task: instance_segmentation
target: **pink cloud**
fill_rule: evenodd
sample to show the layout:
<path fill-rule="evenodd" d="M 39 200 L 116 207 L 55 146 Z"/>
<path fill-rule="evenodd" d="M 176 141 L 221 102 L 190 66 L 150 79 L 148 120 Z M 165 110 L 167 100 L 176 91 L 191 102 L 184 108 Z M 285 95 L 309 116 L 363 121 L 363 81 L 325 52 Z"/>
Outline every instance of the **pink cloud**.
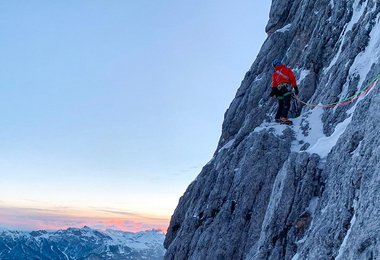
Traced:
<path fill-rule="evenodd" d="M 14 230 L 35 230 L 42 229 L 51 230 L 64 229 L 70 227 L 82 227 L 86 225 L 98 229 L 115 229 L 132 232 L 145 231 L 143 230 L 156 229 L 161 230 L 166 233 L 167 227 L 169 222 L 169 218 L 149 216 L 120 211 L 106 210 L 99 210 L 95 209 L 89 210 L 85 210 L 65 208 L 47 209 L 26 208 L 0 207 L 0 226 Z"/>

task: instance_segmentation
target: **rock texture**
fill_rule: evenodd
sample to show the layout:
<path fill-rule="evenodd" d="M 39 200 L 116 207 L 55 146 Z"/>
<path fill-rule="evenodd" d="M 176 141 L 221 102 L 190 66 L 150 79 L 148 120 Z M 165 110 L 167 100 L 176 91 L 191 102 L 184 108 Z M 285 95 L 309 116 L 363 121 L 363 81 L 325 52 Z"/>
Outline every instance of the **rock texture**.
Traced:
<path fill-rule="evenodd" d="M 375 0 L 273 0 L 267 30 L 268 36 L 255 62 L 246 74 L 236 95 L 225 115 L 221 138 L 214 156 L 181 198 L 172 217 L 164 245 L 167 249 L 165 259 L 375 259 L 380 258 L 380 81 L 375 81 L 380 72 L 380 2 Z M 277 126 L 268 122 L 276 109 L 276 102 L 268 97 L 270 92 L 271 62 L 274 58 L 280 58 L 295 70 L 300 85 L 300 98 L 311 103 L 328 104 L 345 100 L 370 83 L 374 86 L 368 94 L 349 104 L 333 109 L 324 109 L 305 106 L 294 110 L 293 114 L 298 116 L 293 127 Z"/>

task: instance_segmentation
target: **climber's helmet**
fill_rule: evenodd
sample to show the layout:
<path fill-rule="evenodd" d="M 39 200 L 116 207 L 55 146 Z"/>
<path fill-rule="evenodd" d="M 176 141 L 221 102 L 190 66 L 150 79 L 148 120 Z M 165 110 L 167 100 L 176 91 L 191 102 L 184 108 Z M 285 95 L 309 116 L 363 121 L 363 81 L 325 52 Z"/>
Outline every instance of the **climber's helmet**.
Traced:
<path fill-rule="evenodd" d="M 283 63 L 282 62 L 280 59 L 274 59 L 272 62 L 272 66 L 275 68 Z"/>

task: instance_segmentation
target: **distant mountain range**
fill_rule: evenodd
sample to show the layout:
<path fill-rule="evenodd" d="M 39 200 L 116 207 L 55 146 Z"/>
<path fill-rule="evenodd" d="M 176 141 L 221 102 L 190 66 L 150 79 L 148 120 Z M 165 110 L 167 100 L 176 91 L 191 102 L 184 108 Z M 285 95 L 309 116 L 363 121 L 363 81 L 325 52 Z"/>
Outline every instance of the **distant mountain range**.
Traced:
<path fill-rule="evenodd" d="M 80 259 L 110 259 L 157 260 L 162 259 L 165 252 L 163 245 L 165 235 L 160 231 L 155 230 L 136 233 L 125 232 L 116 230 L 98 231 L 85 226 L 82 228 L 69 228 L 65 230 L 59 230 L 54 232 L 42 230 L 30 232 L 18 231 L 0 231 L 0 259 L 15 259 L 19 260 L 38 259 L 65 259 L 63 260 Z"/>

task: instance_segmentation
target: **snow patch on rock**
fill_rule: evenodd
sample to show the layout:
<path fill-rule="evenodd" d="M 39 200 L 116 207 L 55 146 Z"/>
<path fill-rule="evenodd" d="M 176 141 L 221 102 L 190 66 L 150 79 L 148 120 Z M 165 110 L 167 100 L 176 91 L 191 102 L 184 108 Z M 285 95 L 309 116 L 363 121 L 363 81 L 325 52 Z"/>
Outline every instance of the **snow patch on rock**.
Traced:
<path fill-rule="evenodd" d="M 345 131 L 352 119 L 352 115 L 337 125 L 333 134 L 329 136 L 325 136 L 318 139 L 316 143 L 308 149 L 306 151 L 310 153 L 314 153 L 318 154 L 321 158 L 326 158 L 332 149 L 336 144 L 339 138 Z"/>
<path fill-rule="evenodd" d="M 377 23 L 373 28 L 370 34 L 370 40 L 368 45 L 363 52 L 358 55 L 355 59 L 350 69 L 349 74 L 357 74 L 360 76 L 360 80 L 358 84 L 358 89 L 361 88 L 367 75 L 371 68 L 374 63 L 378 63 L 380 58 L 380 23 Z M 380 13 L 376 19 L 380 19 Z"/>
<path fill-rule="evenodd" d="M 271 122 L 264 122 L 259 126 L 254 129 L 254 132 L 259 133 L 257 132 L 266 131 L 272 133 L 277 136 L 281 136 L 283 135 L 283 131 L 287 128 L 287 125 Z"/>
<path fill-rule="evenodd" d="M 293 141 L 291 150 L 294 152 L 300 152 L 304 145 L 309 143 L 308 147 L 315 145 L 320 138 L 325 137 L 323 130 L 323 124 L 322 119 L 323 109 L 316 108 L 304 114 L 300 117 L 293 120 L 294 126 L 295 136 L 295 140 Z"/>
<path fill-rule="evenodd" d="M 289 31 L 292 25 L 293 24 L 288 24 L 283 27 L 277 30 L 276 33 L 278 32 L 279 33 L 283 33 Z"/>
<path fill-rule="evenodd" d="M 353 26 L 357 23 L 363 14 L 366 6 L 362 5 L 360 0 L 356 0 L 353 4 L 353 9 L 354 11 L 350 22 L 346 25 L 345 24 L 345 28 L 342 32 L 340 38 L 340 45 L 337 53 L 332 60 L 330 64 L 324 71 L 325 72 L 329 71 L 336 63 L 339 57 L 342 52 L 343 47 L 347 33 L 352 30 Z"/>

